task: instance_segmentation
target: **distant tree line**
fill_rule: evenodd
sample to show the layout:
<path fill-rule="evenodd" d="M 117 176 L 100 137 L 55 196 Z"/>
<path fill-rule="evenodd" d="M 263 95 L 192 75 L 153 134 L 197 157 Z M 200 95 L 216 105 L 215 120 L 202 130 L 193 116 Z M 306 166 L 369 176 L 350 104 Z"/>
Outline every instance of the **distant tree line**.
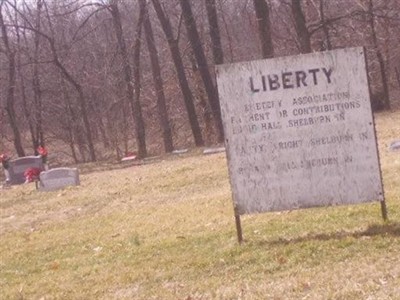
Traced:
<path fill-rule="evenodd" d="M 62 156 L 76 163 L 122 157 L 133 150 L 140 157 L 163 152 L 171 152 L 179 147 L 202 146 L 223 142 L 224 136 L 213 66 L 218 64 L 307 53 L 356 46 L 366 46 L 373 110 L 392 109 L 400 104 L 400 0 L 152 0 L 0 0 L 0 152 L 9 152 L 19 156 L 36 153 L 38 147 L 50 145 Z"/>

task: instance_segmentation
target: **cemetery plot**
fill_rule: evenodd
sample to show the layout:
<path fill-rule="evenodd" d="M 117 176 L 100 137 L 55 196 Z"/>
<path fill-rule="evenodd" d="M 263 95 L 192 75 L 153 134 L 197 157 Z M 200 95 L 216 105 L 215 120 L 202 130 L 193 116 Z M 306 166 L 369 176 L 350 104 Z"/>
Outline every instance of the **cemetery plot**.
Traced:
<path fill-rule="evenodd" d="M 40 184 L 39 189 L 41 190 L 48 191 L 55 190 L 63 188 L 67 186 L 75 186 L 80 184 L 79 175 L 78 169 L 74 168 L 56 168 L 48 171 L 42 172 L 40 175 Z"/>
<path fill-rule="evenodd" d="M 23 157 L 12 160 L 9 162 L 9 166 L 7 170 L 7 176 L 9 180 L 9 183 L 14 185 L 17 184 L 21 184 L 25 182 L 26 180 L 24 173 L 27 169 L 32 168 L 36 168 L 40 170 L 41 170 L 45 169 L 43 164 L 42 159 L 40 156 L 25 156 L 27 157 Z"/>
<path fill-rule="evenodd" d="M 238 214 L 268 211 L 275 211 L 318 206 L 347 204 L 379 200 L 383 201 L 383 191 L 369 94 L 364 52 L 363 48 L 351 48 L 297 56 L 217 66 L 217 80 L 226 140 L 229 170 L 235 208 Z"/>

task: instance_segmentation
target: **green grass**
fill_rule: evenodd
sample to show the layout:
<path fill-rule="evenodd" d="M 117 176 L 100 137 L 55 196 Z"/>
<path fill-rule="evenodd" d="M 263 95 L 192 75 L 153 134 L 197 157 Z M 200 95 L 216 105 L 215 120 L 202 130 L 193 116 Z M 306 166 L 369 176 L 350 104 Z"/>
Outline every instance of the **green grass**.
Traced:
<path fill-rule="evenodd" d="M 200 156 L 196 151 L 181 157 L 167 156 L 151 164 L 111 170 L 105 170 L 98 166 L 82 166 L 81 186 L 54 192 L 37 192 L 32 185 L 23 185 L 0 191 L 1 224 L 0 229 L 0 299 L 400 299 L 400 154 L 388 151 L 389 142 L 400 137 L 400 112 L 379 114 L 376 119 L 386 197 L 390 221 L 382 222 L 379 203 L 313 209 L 242 216 L 245 244 L 238 246 L 225 155 Z"/>

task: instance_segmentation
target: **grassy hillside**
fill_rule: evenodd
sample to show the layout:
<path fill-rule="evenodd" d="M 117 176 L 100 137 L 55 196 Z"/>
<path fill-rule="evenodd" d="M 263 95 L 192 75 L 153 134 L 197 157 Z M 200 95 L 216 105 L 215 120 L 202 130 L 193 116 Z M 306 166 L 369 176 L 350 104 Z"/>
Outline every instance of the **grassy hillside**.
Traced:
<path fill-rule="evenodd" d="M 382 222 L 379 203 L 243 216 L 242 223 L 246 242 L 241 247 L 237 243 L 225 154 L 202 156 L 196 151 L 182 157 L 165 157 L 150 164 L 111 170 L 102 170 L 97 166 L 82 166 L 81 186 L 48 193 L 36 191 L 33 184 L 0 191 L 1 224 L 0 229 L 0 299 L 400 299 L 400 153 L 388 152 L 389 141 L 400 138 L 400 112 L 377 114 L 376 119 L 380 152 L 390 222 Z"/>

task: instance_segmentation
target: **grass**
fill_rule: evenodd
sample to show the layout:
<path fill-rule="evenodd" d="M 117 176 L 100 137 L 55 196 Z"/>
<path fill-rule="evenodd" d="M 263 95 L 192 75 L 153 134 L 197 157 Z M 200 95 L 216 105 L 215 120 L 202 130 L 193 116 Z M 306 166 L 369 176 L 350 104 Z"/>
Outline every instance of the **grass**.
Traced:
<path fill-rule="evenodd" d="M 389 222 L 382 222 L 379 203 L 313 209 L 242 216 L 245 243 L 240 247 L 237 242 L 225 155 L 200 156 L 196 151 L 180 157 L 166 156 L 150 164 L 111 170 L 104 170 L 98 166 L 82 166 L 81 186 L 48 193 L 37 192 L 32 185 L 23 185 L 0 191 L 0 258 L 0 299 L 253 299 L 400 299 L 400 154 L 388 151 L 389 142 L 400 137 L 400 112 L 378 114 L 376 119 L 381 160 L 389 217 Z"/>

